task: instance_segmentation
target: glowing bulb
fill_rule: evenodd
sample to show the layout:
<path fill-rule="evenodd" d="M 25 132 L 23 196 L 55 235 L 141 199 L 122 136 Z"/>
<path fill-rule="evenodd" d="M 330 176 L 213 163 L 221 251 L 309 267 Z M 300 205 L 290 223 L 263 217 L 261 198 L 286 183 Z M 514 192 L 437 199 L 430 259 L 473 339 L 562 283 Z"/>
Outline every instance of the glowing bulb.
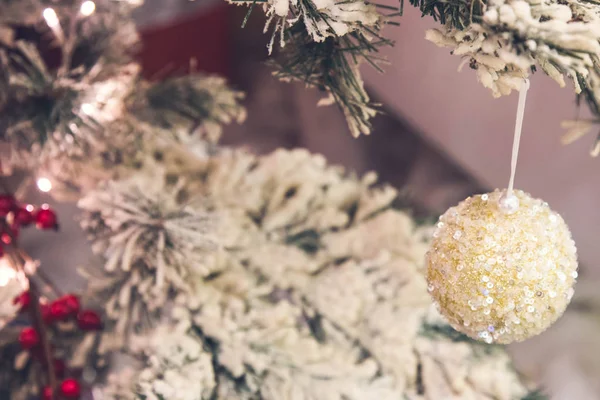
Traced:
<path fill-rule="evenodd" d="M 94 108 L 91 104 L 87 103 L 83 103 L 81 106 L 81 111 L 86 114 L 89 115 L 90 115 L 94 112 Z"/>
<path fill-rule="evenodd" d="M 80 8 L 80 10 L 81 14 L 85 16 L 89 16 L 95 12 L 96 6 L 94 2 L 90 0 L 88 0 L 83 2 Z"/>
<path fill-rule="evenodd" d="M 4 287 L 8 284 L 14 279 L 16 278 L 17 274 L 15 270 L 9 265 L 7 261 L 1 260 L 0 261 L 0 287 Z"/>
<path fill-rule="evenodd" d="M 57 15 L 55 11 L 51 8 L 45 8 L 43 12 L 43 17 L 50 28 L 54 28 L 59 26 L 60 23 Z"/>
<path fill-rule="evenodd" d="M 48 192 L 52 189 L 52 185 L 51 181 L 47 178 L 45 177 L 38 178 L 37 185 L 40 191 L 44 192 Z"/>

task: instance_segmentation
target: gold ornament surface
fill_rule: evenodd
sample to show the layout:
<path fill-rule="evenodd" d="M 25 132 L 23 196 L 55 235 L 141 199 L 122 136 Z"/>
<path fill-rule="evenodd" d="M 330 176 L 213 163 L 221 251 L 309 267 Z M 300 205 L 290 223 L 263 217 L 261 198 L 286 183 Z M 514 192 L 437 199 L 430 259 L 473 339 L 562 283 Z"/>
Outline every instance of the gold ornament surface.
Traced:
<path fill-rule="evenodd" d="M 573 288 L 577 275 L 577 261 L 576 248 L 568 227 L 560 215 L 550 209 L 546 203 L 517 189 L 507 196 L 505 191 L 497 190 L 491 193 L 470 197 L 445 212 L 439 219 L 427 257 L 427 274 L 428 288 L 440 311 L 455 329 L 475 339 L 491 343 L 508 343 L 525 340 L 544 331 L 562 315 L 573 295 Z"/>

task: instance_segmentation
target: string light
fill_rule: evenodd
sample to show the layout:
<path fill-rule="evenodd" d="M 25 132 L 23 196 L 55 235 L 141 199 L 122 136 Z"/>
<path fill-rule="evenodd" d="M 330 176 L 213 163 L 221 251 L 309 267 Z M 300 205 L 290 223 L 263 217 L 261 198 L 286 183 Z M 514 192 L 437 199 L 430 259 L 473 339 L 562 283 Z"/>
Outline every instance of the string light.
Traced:
<path fill-rule="evenodd" d="M 81 110 L 84 114 L 88 115 L 92 115 L 94 111 L 94 108 L 91 104 L 87 103 L 83 103 L 81 106 Z"/>
<path fill-rule="evenodd" d="M 57 15 L 55 11 L 51 8 L 45 8 L 43 12 L 43 17 L 50 28 L 56 28 L 58 27 L 60 23 Z"/>
<path fill-rule="evenodd" d="M 40 177 L 36 182 L 39 190 L 43 192 L 49 192 L 52 188 L 52 184 L 50 180 L 48 178 L 44 177 Z"/>
<path fill-rule="evenodd" d="M 86 0 L 81 4 L 80 11 L 83 16 L 89 16 L 95 12 L 96 6 L 94 2 L 90 0 Z"/>

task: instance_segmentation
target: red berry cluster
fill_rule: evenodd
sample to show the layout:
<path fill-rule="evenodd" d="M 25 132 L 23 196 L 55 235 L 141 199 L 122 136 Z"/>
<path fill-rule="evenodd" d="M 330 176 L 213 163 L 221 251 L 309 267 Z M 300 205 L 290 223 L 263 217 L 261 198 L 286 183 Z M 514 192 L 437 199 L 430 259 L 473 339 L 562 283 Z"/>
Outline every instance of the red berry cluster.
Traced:
<path fill-rule="evenodd" d="M 41 230 L 58 229 L 58 221 L 56 213 L 46 204 L 37 208 L 29 204 L 19 204 L 12 194 L 0 194 L 0 221 L 4 221 L 0 226 L 0 258 L 4 253 L 2 244 L 7 245 L 12 243 L 12 241 L 18 237 L 20 229 L 35 223 L 36 227 Z"/>
<path fill-rule="evenodd" d="M 83 331 L 92 331 L 102 329 L 102 321 L 99 315 L 94 311 L 81 309 L 79 298 L 72 294 L 67 294 L 55 300 L 49 304 L 40 304 L 40 309 L 44 323 L 50 327 L 57 322 L 74 321 L 79 329 Z M 53 397 L 53 389 L 49 386 L 44 387 L 41 394 L 41 400 L 79 399 L 81 392 L 80 382 L 73 378 L 65 378 L 67 370 L 64 362 L 59 359 L 54 359 L 53 364 L 56 377 L 62 379 L 56 389 L 57 393 Z M 41 354 L 41 340 L 39 332 L 34 327 L 25 327 L 20 334 L 18 340 L 22 348 L 31 352 L 35 359 L 45 362 L 39 355 Z M 19 295 L 13 300 L 14 304 L 19 306 L 21 312 L 29 312 L 33 298 L 28 290 Z"/>

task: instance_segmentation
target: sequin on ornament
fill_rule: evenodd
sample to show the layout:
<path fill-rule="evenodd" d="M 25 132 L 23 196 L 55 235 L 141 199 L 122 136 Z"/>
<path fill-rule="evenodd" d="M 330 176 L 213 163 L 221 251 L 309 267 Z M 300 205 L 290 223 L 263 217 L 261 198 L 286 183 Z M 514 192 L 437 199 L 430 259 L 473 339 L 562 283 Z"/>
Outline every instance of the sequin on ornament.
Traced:
<path fill-rule="evenodd" d="M 428 287 L 441 312 L 453 327 L 473 338 L 489 343 L 508 343 L 524 340 L 542 332 L 561 316 L 572 297 L 577 271 L 576 247 L 569 230 L 563 219 L 549 208 L 547 203 L 531 197 L 522 191 L 516 190 L 508 197 L 504 191 L 497 190 L 491 193 L 470 197 L 441 216 L 427 258 L 427 273 Z"/>

